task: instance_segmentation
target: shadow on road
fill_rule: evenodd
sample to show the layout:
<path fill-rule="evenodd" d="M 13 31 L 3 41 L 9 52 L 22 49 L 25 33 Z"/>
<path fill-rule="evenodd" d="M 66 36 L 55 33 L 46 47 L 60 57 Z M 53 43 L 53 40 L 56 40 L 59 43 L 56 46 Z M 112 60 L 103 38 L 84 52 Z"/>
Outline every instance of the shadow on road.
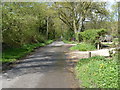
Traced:
<path fill-rule="evenodd" d="M 38 73 L 40 74 L 44 74 L 44 76 L 41 82 L 40 86 L 37 87 L 43 87 L 41 88 L 48 87 L 54 87 L 56 84 L 57 83 L 55 82 L 60 83 L 55 87 L 70 87 L 73 83 L 77 83 L 74 81 L 71 81 L 72 78 L 72 80 L 75 78 L 71 75 L 70 75 L 68 70 L 66 69 L 67 65 L 66 59 L 65 52 L 67 52 L 69 47 L 67 46 L 63 46 L 65 45 L 58 46 L 61 44 L 59 43 L 59 44 L 55 46 L 51 46 L 54 45 L 54 44 L 46 46 L 46 47 L 39 48 L 38 50 L 31 55 L 26 57 L 26 58 L 17 62 L 16 63 L 13 67 L 14 68 L 12 68 L 5 73 L 3 74 L 4 78 L 8 78 L 13 79 L 20 76 L 32 74 Z M 46 82 L 46 78 L 50 80 L 48 80 Z M 56 81 L 56 82 L 54 81 L 53 83 L 54 78 Z M 71 63 L 73 62 L 68 62 Z M 47 84 L 48 86 L 45 85 Z M 17 82 L 19 82 L 18 80 Z M 70 79 L 67 79 L 68 78 Z M 42 84 L 43 83 L 45 84 Z"/>

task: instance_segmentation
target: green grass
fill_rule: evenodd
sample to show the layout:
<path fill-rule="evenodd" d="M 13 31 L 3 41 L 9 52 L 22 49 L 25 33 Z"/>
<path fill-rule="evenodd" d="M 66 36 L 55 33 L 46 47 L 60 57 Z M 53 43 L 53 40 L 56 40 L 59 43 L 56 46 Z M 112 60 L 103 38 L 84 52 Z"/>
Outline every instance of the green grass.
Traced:
<path fill-rule="evenodd" d="M 77 44 L 77 42 L 73 41 L 63 40 L 64 43 L 73 44 Z"/>
<path fill-rule="evenodd" d="M 80 59 L 80 60 L 77 64 L 76 69 L 75 67 L 76 71 L 77 77 L 81 82 L 81 86 L 87 88 L 118 88 L 118 68 L 117 64 L 116 59 L 108 59 L 104 57 L 100 56 L 97 56 L 93 57 L 85 59 Z"/>
<path fill-rule="evenodd" d="M 95 50 L 97 48 L 93 45 L 88 43 L 82 43 L 78 44 L 76 46 L 72 46 L 70 49 L 70 50 L 74 50 L 85 51 Z"/>
<path fill-rule="evenodd" d="M 51 40 L 47 40 L 49 41 L 45 41 L 45 43 L 41 43 L 29 44 L 24 45 L 20 48 L 8 48 L 2 52 L 2 59 L 0 59 L 1 62 L 2 60 L 2 63 L 13 62 L 20 58 L 24 57 L 25 56 L 29 53 L 33 51 L 35 48 L 47 45 L 48 44 L 54 42 Z"/>

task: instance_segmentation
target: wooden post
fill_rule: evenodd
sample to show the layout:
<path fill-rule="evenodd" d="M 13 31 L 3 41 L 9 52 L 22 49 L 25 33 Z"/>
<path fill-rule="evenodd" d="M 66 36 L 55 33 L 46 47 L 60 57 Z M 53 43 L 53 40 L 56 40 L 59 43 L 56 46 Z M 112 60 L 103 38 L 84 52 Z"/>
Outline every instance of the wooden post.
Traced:
<path fill-rule="evenodd" d="M 97 47 L 98 51 L 100 48 L 100 44 L 98 42 Z"/>
<path fill-rule="evenodd" d="M 91 57 L 91 52 L 89 52 L 89 56 L 87 57 Z"/>

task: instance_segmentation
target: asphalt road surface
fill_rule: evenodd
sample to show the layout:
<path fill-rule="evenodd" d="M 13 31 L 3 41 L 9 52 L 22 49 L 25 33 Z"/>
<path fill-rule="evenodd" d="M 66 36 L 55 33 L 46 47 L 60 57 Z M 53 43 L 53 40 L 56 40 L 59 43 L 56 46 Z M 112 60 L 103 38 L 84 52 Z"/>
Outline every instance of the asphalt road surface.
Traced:
<path fill-rule="evenodd" d="M 78 82 L 75 78 L 73 74 L 74 73 L 69 72 L 66 68 L 67 67 L 66 60 L 65 52 L 69 51 L 68 50 L 68 46 L 64 44 L 64 43 L 60 41 L 56 41 L 49 45 L 44 47 L 42 47 L 38 49 L 32 54 L 26 57 L 25 59 L 21 60 L 15 64 L 13 68 L 9 70 L 4 73 L 3 72 L 2 79 L 2 88 L 78 88 Z"/>

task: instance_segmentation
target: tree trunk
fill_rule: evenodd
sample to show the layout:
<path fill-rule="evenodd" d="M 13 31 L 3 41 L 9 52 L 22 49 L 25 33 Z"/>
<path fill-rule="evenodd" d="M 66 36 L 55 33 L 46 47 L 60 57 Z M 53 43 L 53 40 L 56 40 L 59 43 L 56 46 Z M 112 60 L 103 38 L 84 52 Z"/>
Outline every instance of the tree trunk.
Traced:
<path fill-rule="evenodd" d="M 83 21 L 84 23 L 85 18 L 82 18 L 81 25 L 81 32 L 85 31 L 84 30 L 84 26 Z"/>
<path fill-rule="evenodd" d="M 100 48 L 100 44 L 98 42 L 97 47 L 98 51 Z"/>
<path fill-rule="evenodd" d="M 81 17 L 80 20 L 78 31 L 79 32 L 81 32 L 82 24 L 83 17 Z"/>
<path fill-rule="evenodd" d="M 74 19 L 74 24 L 75 30 L 76 30 L 75 35 L 77 42 L 81 41 L 79 39 L 79 34 L 81 31 L 82 26 L 79 22 L 79 26 L 77 31 L 76 28 L 75 21 Z M 82 16 L 80 19 L 80 22 L 82 22 L 83 18 Z"/>
<path fill-rule="evenodd" d="M 76 41 L 79 42 L 78 32 L 77 31 L 76 27 L 75 20 L 73 20 L 73 25 L 75 37 Z"/>
<path fill-rule="evenodd" d="M 49 32 L 48 27 L 48 16 L 47 19 L 47 29 L 46 34 L 48 40 L 48 30 Z"/>

